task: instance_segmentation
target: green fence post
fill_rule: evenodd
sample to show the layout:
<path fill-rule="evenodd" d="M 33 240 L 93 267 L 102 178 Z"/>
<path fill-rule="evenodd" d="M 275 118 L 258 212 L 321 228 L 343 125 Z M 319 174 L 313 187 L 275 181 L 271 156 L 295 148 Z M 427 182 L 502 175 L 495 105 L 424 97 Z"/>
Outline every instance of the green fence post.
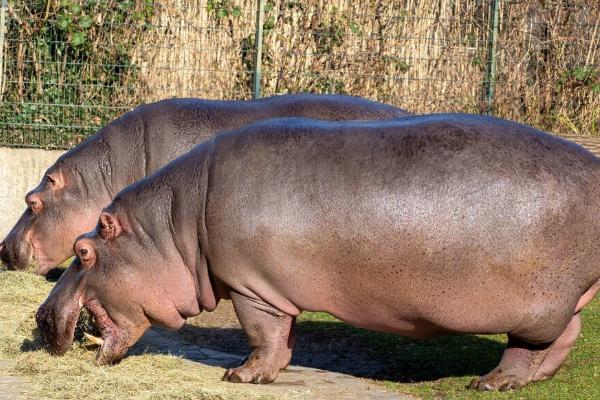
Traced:
<path fill-rule="evenodd" d="M 265 3 L 264 0 L 258 0 L 258 6 L 256 18 L 255 43 L 255 52 L 254 65 L 255 67 L 253 79 L 253 98 L 256 99 L 260 98 L 261 94 L 261 85 L 262 51 L 263 36 L 264 14 Z"/>
<path fill-rule="evenodd" d="M 493 103 L 497 68 L 497 41 L 499 25 L 499 4 L 501 0 L 491 0 L 490 7 L 490 32 L 488 35 L 488 43 L 487 66 L 485 86 L 485 96 L 487 104 L 487 114 L 493 114 Z"/>
<path fill-rule="evenodd" d="M 6 22 L 6 18 L 7 0 L 2 0 L 0 11 L 0 101 L 4 100 L 3 99 L 4 85 L 4 66 L 3 62 L 4 56 L 5 38 Z"/>

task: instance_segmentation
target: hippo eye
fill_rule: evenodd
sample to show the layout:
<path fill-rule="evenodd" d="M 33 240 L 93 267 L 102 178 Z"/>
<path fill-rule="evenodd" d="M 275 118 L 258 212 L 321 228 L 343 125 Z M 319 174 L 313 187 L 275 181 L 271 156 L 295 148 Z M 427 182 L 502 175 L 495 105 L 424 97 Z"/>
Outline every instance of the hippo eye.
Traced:
<path fill-rule="evenodd" d="M 75 244 L 74 251 L 82 266 L 88 268 L 94 265 L 95 261 L 95 253 L 92 247 L 88 244 L 82 243 L 80 242 Z"/>

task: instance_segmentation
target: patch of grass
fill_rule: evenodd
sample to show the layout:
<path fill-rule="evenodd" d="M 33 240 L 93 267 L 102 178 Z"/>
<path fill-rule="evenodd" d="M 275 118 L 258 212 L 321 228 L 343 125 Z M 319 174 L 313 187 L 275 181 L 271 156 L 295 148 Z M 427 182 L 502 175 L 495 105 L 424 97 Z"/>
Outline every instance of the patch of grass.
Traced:
<path fill-rule="evenodd" d="M 476 335 L 448 336 L 423 340 L 417 340 L 355 328 L 343 323 L 326 313 L 303 313 L 298 319 L 300 331 L 311 332 L 324 328 L 331 330 L 335 329 L 338 336 L 369 348 L 373 358 L 383 361 L 388 367 L 383 371 L 377 373 L 376 381 L 392 390 L 429 399 L 593 399 L 600 399 L 600 299 L 596 298 L 584 309 L 582 332 L 568 358 L 556 375 L 550 380 L 535 383 L 517 391 L 481 393 L 465 388 L 474 377 L 487 373 L 498 364 L 507 339 L 505 335 Z M 337 321 L 340 327 L 336 327 L 331 323 Z"/>
<path fill-rule="evenodd" d="M 35 311 L 53 286 L 43 278 L 23 272 L 0 272 L 0 359 L 16 360 L 16 365 L 13 372 L 25 378 L 28 383 L 27 394 L 32 398 L 55 399 L 59 400 L 80 399 L 92 400 L 133 399 L 272 399 L 271 395 L 259 393 L 244 385 L 234 385 L 221 381 L 223 369 L 190 362 L 170 355 L 142 354 L 128 357 L 116 366 L 98 367 L 94 365 L 95 353 L 75 344 L 64 357 L 54 357 L 44 350 L 35 325 Z"/>

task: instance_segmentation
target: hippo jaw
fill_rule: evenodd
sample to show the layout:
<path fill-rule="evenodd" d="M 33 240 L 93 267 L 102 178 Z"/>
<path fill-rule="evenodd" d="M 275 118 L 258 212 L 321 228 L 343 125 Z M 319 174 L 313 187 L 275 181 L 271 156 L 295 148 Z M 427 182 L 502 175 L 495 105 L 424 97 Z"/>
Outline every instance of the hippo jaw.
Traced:
<path fill-rule="evenodd" d="M 116 363 L 124 357 L 130 346 L 131 334 L 117 327 L 98 300 L 88 300 L 83 305 L 94 317 L 97 327 L 101 334 L 101 338 L 85 335 L 100 347 L 96 359 L 96 365 L 104 365 Z M 74 308 L 70 311 L 58 310 L 52 306 L 44 303 L 36 314 L 36 320 L 39 331 L 43 339 L 48 343 L 50 352 L 55 355 L 61 356 L 65 354 L 73 343 L 75 331 L 81 307 Z"/>
<path fill-rule="evenodd" d="M 94 316 L 97 327 L 101 334 L 101 339 L 96 338 L 96 343 L 100 345 L 96 360 L 96 365 L 106 365 L 115 363 L 121 360 L 125 355 L 129 349 L 131 341 L 131 335 L 125 330 L 119 328 L 113 321 L 98 300 L 90 300 L 85 303 L 85 308 Z"/>

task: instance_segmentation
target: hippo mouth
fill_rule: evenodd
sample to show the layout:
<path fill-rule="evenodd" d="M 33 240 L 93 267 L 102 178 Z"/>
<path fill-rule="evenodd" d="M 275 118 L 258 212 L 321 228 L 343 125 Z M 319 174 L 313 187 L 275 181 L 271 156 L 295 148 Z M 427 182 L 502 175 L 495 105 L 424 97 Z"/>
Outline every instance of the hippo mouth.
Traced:
<path fill-rule="evenodd" d="M 116 363 L 122 359 L 129 349 L 128 342 L 128 335 L 122 330 L 118 328 L 98 300 L 90 300 L 84 303 L 84 307 L 94 318 L 95 325 L 100 333 L 100 338 L 84 332 L 85 338 L 91 343 L 100 346 L 97 354 L 96 365 L 104 365 Z"/>
<path fill-rule="evenodd" d="M 28 271 L 35 272 L 39 275 L 44 275 L 49 271 L 53 269 L 59 264 L 49 259 L 42 248 L 34 241 L 32 235 L 28 234 L 23 240 L 8 240 L 0 244 L 0 262 L 6 269 L 11 270 Z"/>
<path fill-rule="evenodd" d="M 37 260 L 35 258 L 33 247 L 29 241 L 25 239 L 19 242 L 18 244 L 8 240 L 4 242 L 0 243 L 0 264 L 9 270 L 19 270 L 36 269 L 38 264 Z"/>
<path fill-rule="evenodd" d="M 51 353 L 59 356 L 64 355 L 71 346 L 76 335 L 76 329 L 82 307 L 86 309 L 93 317 L 93 323 L 101 337 L 94 336 L 84 331 L 83 335 L 90 343 L 100 346 L 96 358 L 96 365 L 103 365 L 112 364 L 121 360 L 128 350 L 128 335 L 117 327 L 98 300 L 90 300 L 80 304 L 80 307 L 62 318 L 54 313 L 62 311 L 42 304 L 36 315 L 36 321 L 41 335 L 48 345 Z"/>

